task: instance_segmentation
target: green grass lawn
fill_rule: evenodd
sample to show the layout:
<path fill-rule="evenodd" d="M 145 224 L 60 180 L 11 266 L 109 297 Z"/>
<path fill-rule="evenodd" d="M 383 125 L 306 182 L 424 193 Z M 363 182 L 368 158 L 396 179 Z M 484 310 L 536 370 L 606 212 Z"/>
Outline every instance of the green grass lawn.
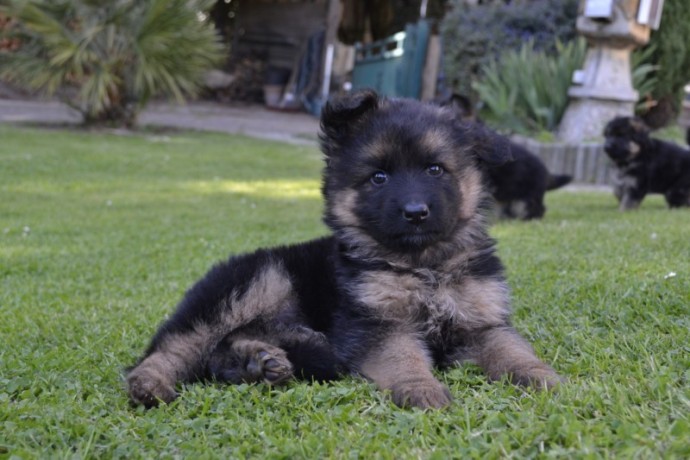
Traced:
<path fill-rule="evenodd" d="M 536 393 L 501 382 L 490 385 L 478 369 L 468 365 L 439 375 L 456 397 L 451 409 L 429 412 L 399 409 L 367 382 L 352 378 L 326 385 L 293 383 L 275 390 L 264 385 L 216 386 L 188 385 L 173 404 L 149 411 L 129 407 L 121 371 L 140 355 L 159 323 L 173 308 L 185 290 L 217 260 L 258 246 L 297 242 L 324 234 L 319 193 L 321 161 L 316 149 L 221 135 L 189 133 L 124 135 L 27 129 L 0 125 L 0 442 L 0 458 L 435 458 L 689 458 L 690 450 L 690 210 L 668 211 L 660 197 L 649 197 L 638 212 L 619 213 L 611 193 L 558 191 L 548 194 L 546 219 L 538 222 L 500 222 L 492 228 L 513 289 L 516 327 L 533 343 L 539 355 L 570 380 L 556 393 Z"/>

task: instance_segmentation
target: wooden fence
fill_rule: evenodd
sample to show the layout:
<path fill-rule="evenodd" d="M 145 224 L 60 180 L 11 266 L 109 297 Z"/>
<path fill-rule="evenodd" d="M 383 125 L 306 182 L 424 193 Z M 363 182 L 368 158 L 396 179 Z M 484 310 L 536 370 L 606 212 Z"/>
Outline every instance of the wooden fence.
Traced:
<path fill-rule="evenodd" d="M 511 139 L 518 144 L 523 146 L 542 159 L 549 171 L 555 174 L 568 174 L 573 176 L 573 183 L 604 185 L 611 185 L 611 165 L 603 149 L 603 145 L 598 143 L 584 142 L 579 144 L 549 143 L 544 143 L 528 138 L 515 136 Z"/>

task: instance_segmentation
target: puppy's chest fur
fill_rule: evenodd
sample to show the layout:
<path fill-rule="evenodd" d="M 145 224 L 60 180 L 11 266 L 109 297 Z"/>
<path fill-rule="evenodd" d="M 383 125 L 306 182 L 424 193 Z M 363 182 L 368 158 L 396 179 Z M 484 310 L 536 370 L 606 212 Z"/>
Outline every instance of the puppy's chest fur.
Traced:
<path fill-rule="evenodd" d="M 478 279 L 468 276 L 435 272 L 430 270 L 423 270 L 412 272 L 400 272 L 389 270 L 378 270 L 364 272 L 358 279 L 353 290 L 358 303 L 363 304 L 370 314 L 379 317 L 384 321 L 415 329 L 431 340 L 437 340 L 444 330 L 470 330 L 500 323 L 504 320 L 508 313 L 507 289 L 502 281 L 491 281 Z"/>

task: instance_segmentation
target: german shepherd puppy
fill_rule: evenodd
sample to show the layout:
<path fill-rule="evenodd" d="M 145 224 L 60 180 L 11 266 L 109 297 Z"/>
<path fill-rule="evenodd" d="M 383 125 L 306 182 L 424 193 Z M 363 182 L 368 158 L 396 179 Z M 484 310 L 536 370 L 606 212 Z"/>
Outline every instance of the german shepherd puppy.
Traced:
<path fill-rule="evenodd" d="M 500 218 L 512 218 L 525 220 L 538 219 L 542 218 L 547 210 L 544 204 L 544 197 L 546 192 L 560 188 L 571 182 L 573 176 L 562 174 L 554 174 L 550 172 L 539 157 L 524 147 L 506 138 L 509 143 L 512 154 L 512 160 L 502 164 L 486 168 L 487 184 L 489 191 L 495 200 L 496 210 Z M 447 99 L 441 104 L 452 108 L 461 120 L 482 124 L 484 123 L 476 117 L 471 101 L 462 95 L 454 94 Z"/>
<path fill-rule="evenodd" d="M 487 168 L 488 184 L 489 190 L 495 200 L 500 218 L 513 218 L 525 220 L 538 219 L 542 218 L 547 210 L 544 204 L 544 197 L 546 192 L 559 188 L 567 184 L 573 179 L 571 175 L 551 174 L 540 158 L 519 144 L 511 142 L 511 150 L 513 157 L 513 161 L 493 167 Z"/>
<path fill-rule="evenodd" d="M 616 117 L 607 124 L 604 131 L 605 141 L 604 150 L 615 166 L 614 194 L 619 202 L 619 209 L 623 211 L 637 208 L 648 193 L 659 193 L 663 194 L 669 207 L 673 208 L 690 206 L 690 151 L 673 143 L 651 138 L 649 129 L 642 120 L 636 117 Z"/>
<path fill-rule="evenodd" d="M 444 367 L 467 361 L 479 364 L 493 380 L 507 376 L 515 383 L 548 389 L 560 380 L 556 372 L 538 359 L 530 346 L 510 324 L 510 298 L 503 269 L 487 231 L 483 212 L 488 198 L 482 185 L 482 167 L 507 161 L 511 153 L 506 142 L 480 127 L 460 123 L 449 109 L 405 99 L 385 99 L 366 89 L 330 101 L 322 111 L 320 141 L 326 161 L 322 189 L 326 204 L 324 220 L 334 233 L 330 236 L 296 245 L 263 250 L 234 257 L 218 265 L 188 291 L 171 318 L 162 324 L 142 358 L 126 375 L 131 401 L 150 407 L 176 398 L 176 384 L 206 378 L 230 382 L 265 382 L 276 385 L 293 377 L 326 380 L 345 374 L 361 375 L 391 393 L 395 404 L 434 409 L 451 403 L 450 391 L 433 376 L 432 366 Z"/>

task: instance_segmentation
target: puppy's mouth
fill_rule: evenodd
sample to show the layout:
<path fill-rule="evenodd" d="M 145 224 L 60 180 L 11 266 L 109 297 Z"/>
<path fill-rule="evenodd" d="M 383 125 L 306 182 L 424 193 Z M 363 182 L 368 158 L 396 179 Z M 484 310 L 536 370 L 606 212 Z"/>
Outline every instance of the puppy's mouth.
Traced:
<path fill-rule="evenodd" d="M 428 229 L 421 225 L 415 225 L 406 231 L 392 235 L 392 239 L 400 248 L 410 250 L 421 250 L 435 243 L 441 239 L 441 235 L 439 232 Z"/>

